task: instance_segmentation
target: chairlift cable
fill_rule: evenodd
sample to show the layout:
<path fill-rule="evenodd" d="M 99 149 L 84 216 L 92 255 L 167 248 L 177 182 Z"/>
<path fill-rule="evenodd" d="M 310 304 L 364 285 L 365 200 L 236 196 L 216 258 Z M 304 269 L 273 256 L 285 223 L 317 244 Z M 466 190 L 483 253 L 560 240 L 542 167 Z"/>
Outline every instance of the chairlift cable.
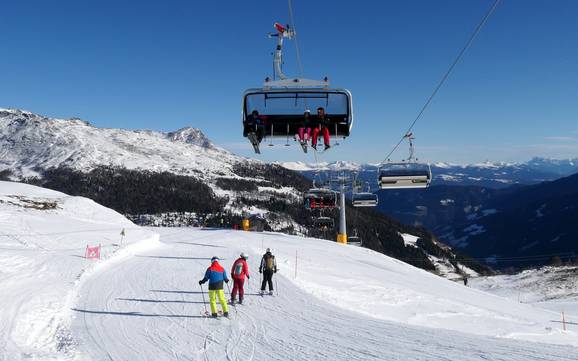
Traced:
<path fill-rule="evenodd" d="M 294 37 L 294 41 L 296 52 L 296 56 L 299 69 L 300 73 L 300 77 L 303 77 L 303 68 L 301 58 L 299 45 L 298 40 L 298 34 L 295 25 L 292 3 L 292 0 L 288 0 L 288 4 L 290 21 L 292 27 L 295 34 Z"/>
<path fill-rule="evenodd" d="M 491 7 L 486 13 L 471 35 L 464 47 L 461 50 L 437 85 L 432 93 L 422 107 L 420 111 L 407 130 L 396 145 L 393 148 L 381 163 L 381 164 L 386 163 L 389 158 L 397 149 L 403 141 L 407 134 L 411 133 L 412 129 L 428 107 L 439 90 L 443 85 L 455 67 L 461 59 L 467 50 L 472 44 L 474 40 L 498 5 L 501 0 L 495 0 Z"/>

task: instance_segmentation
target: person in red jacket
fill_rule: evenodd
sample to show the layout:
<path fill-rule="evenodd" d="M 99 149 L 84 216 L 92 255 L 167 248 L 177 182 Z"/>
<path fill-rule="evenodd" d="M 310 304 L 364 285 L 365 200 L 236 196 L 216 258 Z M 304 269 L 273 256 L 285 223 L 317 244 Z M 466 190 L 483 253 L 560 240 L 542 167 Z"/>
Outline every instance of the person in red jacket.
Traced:
<path fill-rule="evenodd" d="M 233 289 L 231 293 L 231 303 L 235 304 L 237 292 L 239 293 L 239 304 L 242 304 L 244 296 L 244 286 L 245 276 L 250 280 L 249 270 L 247 262 L 248 256 L 244 251 L 237 260 L 233 264 L 231 271 L 232 277 L 234 282 Z"/>

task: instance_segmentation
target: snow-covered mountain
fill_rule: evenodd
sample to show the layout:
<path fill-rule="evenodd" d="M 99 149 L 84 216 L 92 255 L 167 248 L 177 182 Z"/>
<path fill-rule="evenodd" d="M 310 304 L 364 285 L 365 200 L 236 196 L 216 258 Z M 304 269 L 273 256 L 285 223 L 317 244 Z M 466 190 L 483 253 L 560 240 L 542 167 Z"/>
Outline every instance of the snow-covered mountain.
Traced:
<path fill-rule="evenodd" d="M 527 162 L 518 163 L 496 162 L 487 162 L 463 165 L 441 162 L 431 164 L 434 185 L 458 185 L 465 186 L 472 185 L 493 188 L 503 188 L 517 184 L 533 184 L 552 180 L 578 172 L 578 158 L 574 159 L 560 160 L 535 157 Z M 290 169 L 301 172 L 308 176 L 312 176 L 316 170 L 333 171 L 353 171 L 358 172 L 361 179 L 369 182 L 373 185 L 376 184 L 376 173 L 379 165 L 371 164 L 361 164 L 350 162 L 318 163 L 320 164 L 297 162 L 284 162 L 280 165 Z"/>
<path fill-rule="evenodd" d="M 62 119 L 50 118 L 15 109 L 0 109 L 0 169 L 10 169 L 16 177 L 37 176 L 43 169 L 66 167 L 85 172 L 89 171 L 100 165 L 168 172 L 205 178 L 217 175 L 226 176 L 233 176 L 232 165 L 239 162 L 249 163 L 257 161 L 239 157 L 215 145 L 198 129 L 188 127 L 170 133 L 146 130 L 130 130 L 92 127 L 88 122 L 77 119 Z"/>

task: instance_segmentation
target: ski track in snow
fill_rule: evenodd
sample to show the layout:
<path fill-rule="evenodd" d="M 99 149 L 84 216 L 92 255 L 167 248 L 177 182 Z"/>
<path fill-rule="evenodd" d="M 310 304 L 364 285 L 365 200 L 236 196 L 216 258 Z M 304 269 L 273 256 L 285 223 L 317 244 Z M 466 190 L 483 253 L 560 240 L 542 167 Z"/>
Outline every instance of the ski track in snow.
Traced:
<path fill-rule="evenodd" d="M 392 360 L 567 360 L 577 350 L 570 346 L 551 345 L 473 335 L 452 331 L 411 326 L 375 319 L 353 312 L 337 308 L 303 291 L 287 278 L 278 274 L 279 296 L 257 296 L 259 279 L 255 267 L 259 263 L 261 239 L 244 237 L 242 232 L 184 229 L 154 229 L 161 232 L 162 246 L 136 255 L 103 268 L 84 280 L 79 292 L 80 298 L 73 311 L 72 333 L 77 338 L 79 357 L 98 360 Z M 221 263 L 228 273 L 231 264 L 242 250 L 250 253 L 251 280 L 246 285 L 245 304 L 230 308 L 230 319 L 221 318 L 217 320 L 202 316 L 203 300 L 197 281 L 202 277 L 211 257 L 216 254 L 225 259 Z M 366 302 L 361 294 L 358 302 Z M 202 289 L 207 292 L 206 283 Z"/>

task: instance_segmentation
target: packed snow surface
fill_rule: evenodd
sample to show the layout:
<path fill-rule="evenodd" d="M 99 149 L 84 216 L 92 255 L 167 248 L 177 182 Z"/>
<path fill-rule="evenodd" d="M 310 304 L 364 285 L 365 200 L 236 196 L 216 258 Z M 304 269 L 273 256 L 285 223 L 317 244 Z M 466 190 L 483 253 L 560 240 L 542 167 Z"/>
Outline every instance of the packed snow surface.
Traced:
<path fill-rule="evenodd" d="M 556 313 L 466 287 L 364 248 L 341 245 L 334 242 L 279 234 L 191 228 L 139 229 L 118 214 L 85 199 L 24 185 L 2 182 L 0 186 L 1 253 L 0 260 L 0 293 L 12 296 L 0 298 L 0 354 L 3 360 L 419 360 L 565 360 L 577 351 L 578 335 L 572 331 L 562 331 Z M 249 253 L 249 263 L 253 278 L 247 283 L 245 303 L 231 309 L 231 319 L 209 319 L 201 315 L 206 297 L 197 283 L 215 254 L 227 270 L 242 251 Z M 255 270 L 265 247 L 271 247 L 280 269 L 275 278 L 275 296 L 257 296 L 259 275 Z M 83 258 L 85 243 L 106 245 L 104 261 L 88 261 Z M 117 246 L 121 228 L 127 229 L 126 246 Z"/>
<path fill-rule="evenodd" d="M 103 258 L 118 259 L 157 243 L 154 232 L 138 228 L 121 215 L 86 198 L 68 196 L 62 193 L 23 184 L 0 181 L 0 360 L 40 359 L 45 360 L 59 359 L 74 347 L 74 340 L 70 332 L 70 319 L 75 291 L 81 280 L 94 270 L 97 262 L 84 259 L 85 247 L 102 244 Z M 126 235 L 123 240 L 123 249 L 119 251 L 120 233 L 124 228 Z"/>
<path fill-rule="evenodd" d="M 526 270 L 517 274 L 472 278 L 471 283 L 472 287 L 507 298 L 519 303 L 530 304 L 555 311 L 558 313 L 553 320 L 562 323 L 562 313 L 563 311 L 567 330 L 578 331 L 578 266 L 566 266 L 564 267 L 545 267 L 538 269 Z"/>
<path fill-rule="evenodd" d="M 126 360 L 138 354 L 140 359 L 247 360 L 432 360 L 565 360 L 574 347 L 558 345 L 546 346 L 521 340 L 577 344 L 575 333 L 560 331 L 558 324 L 552 323 L 553 313 L 474 290 L 420 270 L 380 254 L 362 248 L 340 245 L 333 242 L 267 233 L 250 233 L 238 231 L 188 229 L 160 229 L 162 247 L 140 253 L 133 258 L 104 269 L 85 281 L 79 292 L 80 300 L 74 308 L 73 334 L 78 338 L 78 352 L 93 359 Z M 248 252 L 252 277 L 248 282 L 244 304 L 230 309 L 231 319 L 210 319 L 202 316 L 204 298 L 197 280 L 201 278 L 213 255 L 220 256 L 227 270 L 241 251 Z M 264 247 L 271 247 L 279 265 L 274 296 L 259 296 L 257 265 Z"/>

